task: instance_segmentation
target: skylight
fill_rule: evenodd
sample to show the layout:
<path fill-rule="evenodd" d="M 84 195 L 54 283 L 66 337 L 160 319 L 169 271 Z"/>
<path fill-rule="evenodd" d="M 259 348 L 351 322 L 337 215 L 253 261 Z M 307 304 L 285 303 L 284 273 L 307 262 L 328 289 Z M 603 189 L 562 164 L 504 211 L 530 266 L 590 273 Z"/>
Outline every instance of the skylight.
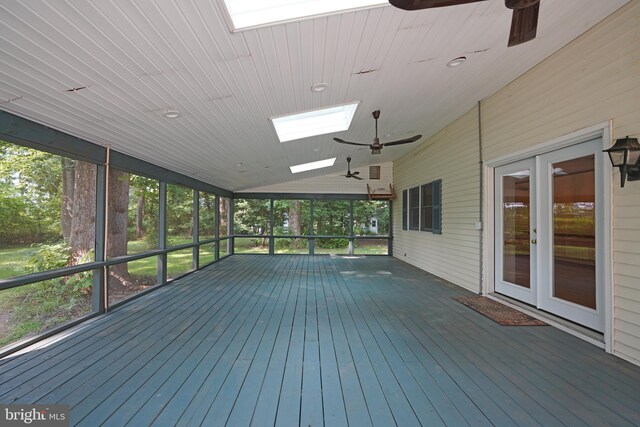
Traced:
<path fill-rule="evenodd" d="M 388 4 L 388 0 L 224 0 L 235 29 L 240 29 L 268 24 L 283 21 L 294 20 L 311 16 L 331 13 L 348 10 Z"/>
<path fill-rule="evenodd" d="M 271 119 L 273 123 L 280 142 L 284 142 L 308 137 L 342 131 L 348 130 L 356 110 L 358 103 L 342 105 L 301 113 L 278 117 Z"/>
<path fill-rule="evenodd" d="M 335 162 L 336 158 L 334 158 L 308 163 L 293 166 L 289 166 L 292 173 L 298 173 L 307 171 L 317 169 L 333 166 Z"/>

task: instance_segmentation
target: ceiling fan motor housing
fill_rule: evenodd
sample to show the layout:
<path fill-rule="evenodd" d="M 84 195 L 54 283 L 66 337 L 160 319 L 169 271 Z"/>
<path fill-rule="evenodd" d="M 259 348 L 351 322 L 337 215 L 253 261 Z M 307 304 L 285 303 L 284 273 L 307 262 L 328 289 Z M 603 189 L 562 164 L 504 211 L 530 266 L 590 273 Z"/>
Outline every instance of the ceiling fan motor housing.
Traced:
<path fill-rule="evenodd" d="M 505 6 L 510 9 L 522 9 L 533 6 L 533 5 L 537 4 L 541 0 L 505 0 Z"/>

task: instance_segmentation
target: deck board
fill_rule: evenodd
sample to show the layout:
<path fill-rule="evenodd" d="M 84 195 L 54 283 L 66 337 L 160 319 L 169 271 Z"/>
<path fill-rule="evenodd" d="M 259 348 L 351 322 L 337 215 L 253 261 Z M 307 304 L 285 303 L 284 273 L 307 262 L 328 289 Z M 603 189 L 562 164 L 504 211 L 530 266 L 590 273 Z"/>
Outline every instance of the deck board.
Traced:
<path fill-rule="evenodd" d="M 69 403 L 73 425 L 119 425 L 340 426 L 403 426 L 578 425 L 625 426 L 640 425 L 640 368 L 552 327 L 505 327 L 497 324 L 451 299 L 469 293 L 401 261 L 386 257 L 275 256 L 243 255 L 230 257 L 128 303 L 55 339 L 45 341 L 18 355 L 0 360 L 0 403 Z"/>

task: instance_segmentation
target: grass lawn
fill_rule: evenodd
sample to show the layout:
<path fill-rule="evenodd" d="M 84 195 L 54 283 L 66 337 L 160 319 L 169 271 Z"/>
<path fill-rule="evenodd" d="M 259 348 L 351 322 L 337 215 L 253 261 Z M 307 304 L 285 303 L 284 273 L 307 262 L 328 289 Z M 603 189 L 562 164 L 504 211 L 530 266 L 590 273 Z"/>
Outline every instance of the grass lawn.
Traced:
<path fill-rule="evenodd" d="M 24 274 L 24 264 L 38 249 L 37 247 L 25 246 L 16 246 L 14 247 L 10 247 L 0 248 L 0 279 L 18 276 L 19 275 Z"/>

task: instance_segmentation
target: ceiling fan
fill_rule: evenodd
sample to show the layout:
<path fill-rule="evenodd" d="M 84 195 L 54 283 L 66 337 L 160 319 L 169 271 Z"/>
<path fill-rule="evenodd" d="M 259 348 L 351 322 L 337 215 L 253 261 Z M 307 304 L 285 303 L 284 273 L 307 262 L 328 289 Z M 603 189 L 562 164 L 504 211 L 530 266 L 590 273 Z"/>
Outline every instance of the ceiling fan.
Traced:
<path fill-rule="evenodd" d="M 540 3 L 540 0 L 505 0 L 505 7 L 513 10 L 511 26 L 508 43 L 508 47 L 515 46 L 532 40 L 536 37 Z M 389 3 L 398 8 L 409 11 L 448 6 L 477 2 L 487 0 L 389 0 Z"/>
<path fill-rule="evenodd" d="M 333 138 L 335 142 L 346 144 L 364 146 L 369 146 L 372 151 L 372 154 L 379 154 L 384 146 L 391 146 L 405 144 L 414 142 L 420 139 L 423 135 L 416 135 L 412 137 L 400 140 L 383 143 L 380 143 L 378 136 L 378 127 L 377 122 L 380 115 L 380 110 L 377 110 L 372 113 L 372 115 L 375 120 L 375 136 L 373 144 L 351 142 L 343 140 L 339 138 Z"/>
<path fill-rule="evenodd" d="M 351 172 L 350 169 L 351 157 L 347 157 L 348 167 L 347 174 L 342 176 L 349 178 L 354 178 L 358 180 L 361 180 L 364 179 L 358 176 L 360 172 L 356 171 L 355 172 Z"/>

